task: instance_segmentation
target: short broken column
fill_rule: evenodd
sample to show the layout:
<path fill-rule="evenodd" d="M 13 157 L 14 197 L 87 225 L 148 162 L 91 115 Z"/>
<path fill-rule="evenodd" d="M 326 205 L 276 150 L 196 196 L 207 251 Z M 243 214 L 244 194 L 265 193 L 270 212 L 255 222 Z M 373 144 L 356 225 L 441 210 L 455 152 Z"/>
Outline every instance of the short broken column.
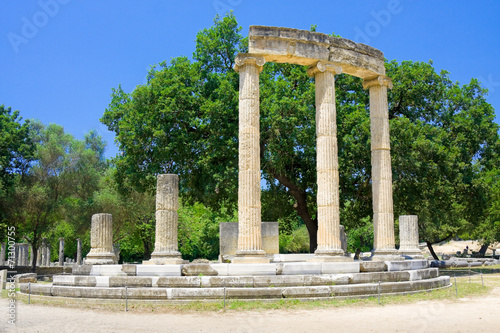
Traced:
<path fill-rule="evenodd" d="M 64 238 L 59 238 L 59 255 L 58 259 L 59 263 L 59 266 L 64 266 L 64 244 L 65 246 Z"/>
<path fill-rule="evenodd" d="M 82 243 L 80 238 L 77 238 L 77 254 L 76 263 L 77 265 L 81 265 L 82 263 Z"/>
<path fill-rule="evenodd" d="M 182 259 L 181 254 L 178 250 L 178 199 L 179 177 L 175 174 L 162 174 L 157 176 L 156 207 L 156 213 L 155 248 L 151 256 L 151 260 L 143 263 L 147 264 L 181 264 L 185 262 Z"/>
<path fill-rule="evenodd" d="M 85 260 L 85 264 L 101 265 L 104 264 L 115 264 L 115 256 L 113 252 L 112 223 L 112 214 L 101 213 L 92 215 L 91 230 L 91 249 Z"/>
<path fill-rule="evenodd" d="M 47 250 L 46 262 L 45 266 L 50 267 L 51 265 L 51 252 L 50 243 L 47 243 L 46 252 Z"/>
<path fill-rule="evenodd" d="M 399 253 L 403 256 L 407 257 L 411 259 L 423 259 L 424 257 L 419 247 L 418 215 L 403 215 L 399 217 L 399 226 L 400 244 Z"/>

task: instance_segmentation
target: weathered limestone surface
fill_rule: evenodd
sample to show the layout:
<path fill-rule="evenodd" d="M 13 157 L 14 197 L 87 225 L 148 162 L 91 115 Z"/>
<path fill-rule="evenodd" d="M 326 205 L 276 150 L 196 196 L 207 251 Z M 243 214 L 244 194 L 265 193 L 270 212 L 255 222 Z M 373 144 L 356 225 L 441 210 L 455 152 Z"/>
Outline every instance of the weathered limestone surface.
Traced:
<path fill-rule="evenodd" d="M 396 256 L 395 244 L 394 225 L 393 206 L 392 183 L 392 175 L 390 151 L 389 128 L 387 92 L 387 88 L 392 88 L 392 83 L 390 79 L 384 76 L 379 76 L 375 78 L 366 80 L 362 83 L 365 89 L 369 89 L 370 99 L 371 147 L 372 169 L 372 182 L 374 237 L 374 260 L 395 260 L 392 256 Z"/>
<path fill-rule="evenodd" d="M 355 76 L 363 78 L 369 78 L 380 75 L 385 75 L 384 57 L 382 52 L 370 46 L 360 43 L 356 43 L 347 39 L 335 37 L 320 33 L 302 30 L 278 27 L 256 26 L 250 26 L 249 37 L 249 53 L 262 54 L 267 62 L 288 63 L 303 65 L 314 65 L 318 60 L 334 62 L 341 67 L 343 72 Z"/>
<path fill-rule="evenodd" d="M 95 214 L 92 216 L 91 235 L 91 249 L 85 260 L 85 264 L 102 265 L 115 263 L 115 257 L 112 246 L 113 242 L 112 233 L 112 214 L 101 213 L 103 214 Z"/>
<path fill-rule="evenodd" d="M 403 215 L 399 217 L 400 244 L 399 253 L 404 256 L 409 257 L 413 259 L 423 259 L 424 257 L 419 247 L 418 216 L 416 215 Z"/>
<path fill-rule="evenodd" d="M 46 262 L 45 266 L 51 266 L 51 253 L 50 244 L 48 243 L 46 247 L 46 252 L 47 256 L 46 257 Z"/>
<path fill-rule="evenodd" d="M 338 151 L 337 138 L 335 95 L 335 74 L 340 74 L 342 70 L 339 66 L 326 62 L 321 61 L 308 69 L 308 75 L 315 77 L 316 98 L 316 126 L 317 146 L 316 150 L 317 160 L 317 180 L 318 230 L 317 234 L 318 246 L 315 252 L 316 257 L 311 260 L 332 261 L 346 261 L 351 259 L 343 256 L 344 252 L 341 247 L 340 230 L 339 193 Z"/>
<path fill-rule="evenodd" d="M 2 244 L 1 242 L 0 259 L 0 266 L 4 266 L 5 265 L 6 249 L 6 244 L 4 241 Z"/>
<path fill-rule="evenodd" d="M 260 147 L 259 140 L 260 136 L 259 119 L 260 115 L 259 104 L 259 74 L 265 62 L 263 56 L 248 54 L 239 54 L 236 59 L 234 68 L 239 74 L 239 166 L 238 199 L 238 249 L 232 263 L 261 263 L 270 262 L 262 248 L 261 227 L 260 158 Z"/>
<path fill-rule="evenodd" d="M 77 256 L 76 263 L 77 265 L 81 265 L 82 263 L 82 242 L 80 238 L 77 238 Z"/>
<path fill-rule="evenodd" d="M 64 238 L 59 238 L 59 266 L 63 266 L 64 264 L 64 244 L 65 246 Z"/>
<path fill-rule="evenodd" d="M 156 229 L 155 248 L 150 261 L 143 263 L 160 265 L 165 264 L 181 264 L 184 262 L 178 249 L 178 200 L 179 178 L 177 174 L 162 174 L 157 176 L 156 207 Z"/>

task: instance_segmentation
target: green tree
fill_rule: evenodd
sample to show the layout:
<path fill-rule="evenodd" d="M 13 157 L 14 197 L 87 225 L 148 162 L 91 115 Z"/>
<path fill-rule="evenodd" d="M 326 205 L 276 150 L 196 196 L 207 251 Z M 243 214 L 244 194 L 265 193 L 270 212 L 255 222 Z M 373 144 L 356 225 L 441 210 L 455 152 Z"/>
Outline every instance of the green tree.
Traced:
<path fill-rule="evenodd" d="M 180 174 L 183 197 L 190 203 L 198 201 L 215 210 L 223 206 L 234 209 L 237 201 L 238 129 L 238 75 L 232 68 L 237 52 L 246 52 L 247 39 L 241 36 L 235 17 L 230 14 L 222 18 L 216 18 L 213 26 L 198 33 L 193 61 L 181 57 L 155 67 L 148 75 L 148 83 L 127 94 L 120 88 L 113 90 L 112 100 L 101 121 L 116 133 L 122 155 L 116 160 L 118 181 L 127 180 L 140 192 L 153 188 L 156 174 L 170 172 Z M 476 202 L 478 192 L 474 184 L 479 172 L 492 168 L 491 158 L 498 135 L 492 116 L 492 108 L 484 99 L 484 91 L 476 80 L 465 86 L 450 82 L 447 72 L 437 74 L 430 63 L 393 61 L 386 64 L 388 76 L 393 78 L 394 88 L 389 95 L 389 106 L 395 203 L 395 214 L 410 213 L 419 215 L 422 238 L 430 243 L 448 238 L 467 227 L 476 225 L 482 214 Z M 290 212 L 294 211 L 307 228 L 310 239 L 310 252 L 316 248 L 316 165 L 314 80 L 307 76 L 307 68 L 295 65 L 268 63 L 260 75 L 261 170 L 265 181 L 263 213 L 266 219 L 278 220 L 286 217 L 291 225 Z M 372 216 L 369 101 L 368 92 L 363 89 L 361 79 L 345 75 L 337 75 L 336 81 L 341 220 L 348 232 L 359 233 Z M 365 247 L 369 234 L 359 246 Z"/>
<path fill-rule="evenodd" d="M 83 210 L 79 206 L 87 207 L 87 204 L 79 203 L 79 201 L 86 202 L 91 199 L 97 184 L 99 164 L 103 161 L 100 152 L 92 150 L 93 146 L 88 142 L 76 140 L 59 125 L 53 124 L 46 126 L 36 120 L 30 123 L 31 138 L 36 144 L 34 160 L 24 178 L 17 177 L 16 190 L 12 198 L 12 204 L 9 210 L 10 217 L 16 224 L 18 234 L 23 236 L 33 247 L 33 258 L 35 258 L 43 236 L 50 236 L 56 224 L 63 221 L 69 223 L 78 218 L 78 214 Z M 91 133 L 86 139 L 94 142 L 101 141 L 98 145 L 102 147 L 104 144 L 100 138 Z M 78 226 L 73 225 L 70 229 L 74 229 L 78 232 Z M 31 269 L 35 270 L 35 261 Z M 69 230 L 66 226 L 63 230 Z M 91 135 L 95 138 L 90 140 Z"/>

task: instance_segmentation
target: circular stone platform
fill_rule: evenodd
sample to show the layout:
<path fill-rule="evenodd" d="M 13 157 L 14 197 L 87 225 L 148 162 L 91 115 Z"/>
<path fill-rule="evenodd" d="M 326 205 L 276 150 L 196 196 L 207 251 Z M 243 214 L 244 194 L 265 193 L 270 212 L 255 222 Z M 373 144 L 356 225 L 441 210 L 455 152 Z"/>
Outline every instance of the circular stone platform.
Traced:
<path fill-rule="evenodd" d="M 31 284 L 31 294 L 63 297 L 109 299 L 176 300 L 262 299 L 303 298 L 359 297 L 379 294 L 386 294 L 416 292 L 450 286 L 450 277 L 440 276 L 438 268 L 429 268 L 428 260 L 407 260 L 379 262 L 363 261 L 326 263 L 300 262 L 258 264 L 205 264 L 208 271 L 216 271 L 217 276 L 182 276 L 182 267 L 191 265 L 92 265 L 75 266 L 72 275 L 54 275 L 52 284 Z M 28 293 L 28 284 L 20 284 L 21 292 Z"/>

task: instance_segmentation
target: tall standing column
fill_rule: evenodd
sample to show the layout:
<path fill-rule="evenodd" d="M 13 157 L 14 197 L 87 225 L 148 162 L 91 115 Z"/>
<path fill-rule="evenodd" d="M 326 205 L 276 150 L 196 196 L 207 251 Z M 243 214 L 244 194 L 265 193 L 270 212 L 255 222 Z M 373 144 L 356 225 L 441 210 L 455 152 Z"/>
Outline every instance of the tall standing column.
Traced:
<path fill-rule="evenodd" d="M 80 238 L 77 238 L 77 254 L 76 263 L 77 265 L 81 265 L 82 263 L 82 243 Z"/>
<path fill-rule="evenodd" d="M 51 266 L 51 252 L 50 243 L 47 243 L 47 253 L 46 262 L 46 266 L 49 267 Z"/>
<path fill-rule="evenodd" d="M 379 76 L 375 78 L 366 80 L 362 83 L 365 89 L 369 89 L 370 103 L 371 156 L 372 170 L 373 224 L 374 222 L 374 241 L 373 260 L 386 260 L 397 259 L 395 245 L 393 206 L 392 183 L 392 175 L 390 149 L 390 141 L 388 111 L 387 88 L 392 88 L 392 82 L 387 76 Z"/>
<path fill-rule="evenodd" d="M 236 57 L 234 68 L 239 74 L 239 163 L 238 196 L 238 249 L 232 263 L 265 263 L 270 262 L 262 248 L 261 221 L 261 188 L 260 183 L 261 179 L 260 166 L 260 120 L 259 97 L 259 74 L 262 70 L 265 60 L 262 56 L 255 54 L 240 54 Z"/>
<path fill-rule="evenodd" d="M 37 253 L 36 266 L 38 267 L 42 266 L 42 248 L 41 245 L 38 249 Z"/>
<path fill-rule="evenodd" d="M 113 242 L 112 233 L 112 214 L 101 213 L 92 215 L 91 230 L 91 249 L 85 260 L 85 264 L 91 264 L 95 265 L 104 264 L 115 264 L 115 256 L 112 247 Z"/>
<path fill-rule="evenodd" d="M 64 244 L 65 246 L 64 238 L 59 238 L 59 255 L 58 259 L 59 261 L 59 266 L 64 266 Z"/>
<path fill-rule="evenodd" d="M 340 261 L 353 260 L 349 257 L 345 257 L 341 245 L 340 232 L 339 187 L 338 155 L 335 96 L 335 74 L 340 74 L 342 71 L 341 67 L 320 60 L 316 65 L 309 68 L 308 74 L 315 78 L 316 125 L 316 133 L 317 145 L 316 150 L 317 164 L 317 213 L 318 225 L 317 238 L 318 244 L 313 261 Z"/>
<path fill-rule="evenodd" d="M 419 247 L 418 215 L 403 215 L 399 217 L 399 226 L 400 244 L 399 253 L 403 256 L 407 257 L 411 259 L 423 259 L 424 257 Z"/>
<path fill-rule="evenodd" d="M 178 250 L 178 203 L 179 177 L 175 174 L 162 174 L 157 176 L 156 207 L 156 221 L 155 244 L 155 248 L 151 256 L 151 260 L 143 263 L 150 264 L 181 264 L 185 262 L 182 259 L 181 254 Z"/>

